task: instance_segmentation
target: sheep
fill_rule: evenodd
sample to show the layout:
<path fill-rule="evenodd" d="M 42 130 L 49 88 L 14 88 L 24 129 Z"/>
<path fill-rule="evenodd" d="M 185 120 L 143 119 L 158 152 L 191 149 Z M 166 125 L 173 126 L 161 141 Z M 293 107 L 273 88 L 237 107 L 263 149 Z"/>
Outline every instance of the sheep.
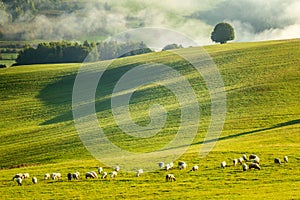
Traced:
<path fill-rule="evenodd" d="M 85 175 L 86 180 L 88 178 L 93 178 L 94 180 L 95 176 L 93 173 L 89 172 L 88 171 Z"/>
<path fill-rule="evenodd" d="M 187 164 L 185 162 L 181 161 L 179 163 L 178 161 L 179 168 L 180 170 L 185 169 L 187 168 Z"/>
<path fill-rule="evenodd" d="M 113 178 L 115 178 L 117 175 L 117 171 L 113 171 L 113 173 L 112 171 L 110 177 Z"/>
<path fill-rule="evenodd" d="M 98 178 L 98 176 L 96 172 L 93 171 L 89 172 L 93 174 L 95 178 Z"/>
<path fill-rule="evenodd" d="M 260 159 L 261 158 L 258 157 L 254 158 L 252 162 L 255 163 L 259 164 L 260 163 Z"/>
<path fill-rule="evenodd" d="M 16 178 L 16 181 L 20 187 L 22 184 L 22 179 L 23 178 L 20 177 Z"/>
<path fill-rule="evenodd" d="M 80 173 L 78 172 L 76 172 L 72 174 L 72 178 L 78 180 L 80 176 Z"/>
<path fill-rule="evenodd" d="M 174 166 L 174 163 L 172 162 L 170 162 L 169 165 L 171 168 L 171 170 Z"/>
<path fill-rule="evenodd" d="M 255 159 L 257 156 L 258 158 L 258 156 L 254 154 L 250 154 L 249 157 L 249 159 Z"/>
<path fill-rule="evenodd" d="M 72 179 L 72 174 L 70 173 L 67 174 L 68 181 L 71 181 Z"/>
<path fill-rule="evenodd" d="M 287 163 L 288 163 L 288 156 L 284 156 L 284 162 Z"/>
<path fill-rule="evenodd" d="M 30 173 L 24 173 L 23 176 L 24 179 L 26 179 L 30 177 L 29 174 Z"/>
<path fill-rule="evenodd" d="M 249 169 L 253 169 L 251 168 L 261 170 L 261 168 L 258 163 L 252 163 L 250 164 L 249 165 Z"/>
<path fill-rule="evenodd" d="M 194 165 L 190 171 L 197 171 L 199 169 L 198 165 L 195 165 L 195 167 Z"/>
<path fill-rule="evenodd" d="M 101 167 L 98 168 L 98 172 L 100 175 L 103 170 L 103 168 Z"/>
<path fill-rule="evenodd" d="M 17 174 L 15 174 L 12 179 L 13 180 L 16 178 L 23 178 L 23 174 L 19 173 Z"/>
<path fill-rule="evenodd" d="M 33 184 L 37 184 L 37 179 L 38 178 L 34 177 L 32 179 Z"/>
<path fill-rule="evenodd" d="M 241 157 L 246 161 L 248 161 L 247 156 L 245 154 Z"/>
<path fill-rule="evenodd" d="M 52 173 L 51 176 L 52 180 L 59 179 L 61 178 L 61 174 L 59 173 Z"/>
<path fill-rule="evenodd" d="M 243 163 L 242 166 L 243 171 L 247 171 L 248 167 L 247 164 Z"/>
<path fill-rule="evenodd" d="M 274 161 L 275 164 L 281 164 L 281 162 L 279 158 L 275 158 Z"/>
<path fill-rule="evenodd" d="M 116 166 L 114 170 L 114 171 L 119 172 L 120 171 L 120 167 L 118 166 Z"/>
<path fill-rule="evenodd" d="M 166 177 L 166 181 L 176 181 L 176 179 L 174 175 L 172 174 L 167 174 Z"/>
<path fill-rule="evenodd" d="M 243 164 L 244 160 L 243 157 L 239 157 L 241 158 L 238 158 L 238 162 L 241 164 Z"/>
<path fill-rule="evenodd" d="M 171 168 L 170 164 L 167 164 L 166 167 L 166 171 L 169 171 Z"/>
<path fill-rule="evenodd" d="M 160 169 L 164 168 L 165 164 L 164 162 L 159 162 L 158 164 Z"/>
<path fill-rule="evenodd" d="M 138 177 L 143 173 L 143 169 L 138 169 L 140 170 L 137 170 L 136 176 Z"/>
<path fill-rule="evenodd" d="M 233 166 L 236 166 L 238 162 L 238 159 L 233 159 Z"/>
<path fill-rule="evenodd" d="M 44 176 L 44 180 L 50 179 L 50 174 L 46 173 Z"/>
<path fill-rule="evenodd" d="M 103 172 L 103 174 L 102 179 L 107 178 L 107 172 Z"/>
<path fill-rule="evenodd" d="M 224 169 L 226 166 L 226 161 L 222 161 L 224 162 L 221 162 L 221 167 Z"/>

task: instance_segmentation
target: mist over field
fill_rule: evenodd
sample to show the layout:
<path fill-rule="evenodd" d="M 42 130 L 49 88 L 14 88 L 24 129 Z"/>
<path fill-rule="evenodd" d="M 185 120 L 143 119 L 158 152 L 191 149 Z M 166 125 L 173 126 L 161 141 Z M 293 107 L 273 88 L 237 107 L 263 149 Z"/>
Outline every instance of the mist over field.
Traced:
<path fill-rule="evenodd" d="M 154 27 L 169 28 L 179 32 L 185 34 L 195 40 L 200 44 L 211 44 L 210 35 L 214 26 L 219 22 L 225 21 L 232 24 L 236 33 L 236 37 L 235 41 L 254 41 L 280 39 L 295 38 L 299 37 L 300 33 L 300 16 L 298 12 L 300 9 L 300 2 L 297 0 L 272 0 L 268 1 L 252 0 L 219 0 L 215 1 L 201 0 L 189 0 L 183 1 L 177 0 L 155 1 L 135 0 L 127 0 L 119 1 L 115 0 L 107 1 L 100 0 L 86 1 L 52 1 L 34 0 L 36 11 L 29 8 L 23 8 L 24 12 L 15 17 L 9 1 L 0 0 L 0 33 L 7 39 L 33 40 L 34 39 L 55 40 L 70 39 L 74 40 L 93 39 L 97 40 L 103 39 L 129 29 L 144 27 Z M 55 4 L 52 2 L 64 2 Z M 68 4 L 67 8 L 63 7 Z"/>

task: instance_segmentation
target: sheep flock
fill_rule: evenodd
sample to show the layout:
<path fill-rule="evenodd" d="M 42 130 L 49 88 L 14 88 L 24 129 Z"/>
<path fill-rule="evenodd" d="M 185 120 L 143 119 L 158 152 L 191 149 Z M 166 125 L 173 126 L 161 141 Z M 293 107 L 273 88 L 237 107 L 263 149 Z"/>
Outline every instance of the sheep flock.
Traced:
<path fill-rule="evenodd" d="M 255 154 L 251 154 L 248 156 L 244 154 L 235 158 L 231 159 L 232 164 L 228 164 L 225 160 L 220 162 L 220 167 L 226 171 L 226 168 L 232 168 L 236 170 L 240 168 L 242 172 L 253 170 L 260 170 L 263 168 L 259 165 L 261 164 L 260 158 Z M 96 167 L 98 173 L 92 170 L 85 173 L 84 179 L 80 177 L 80 172 L 70 172 L 66 174 L 65 178 L 69 181 L 76 181 L 82 179 L 82 180 L 95 179 L 102 179 L 104 180 L 108 178 L 112 180 L 116 178 L 120 172 L 120 166 L 117 166 L 113 168 L 107 168 L 112 170 L 109 172 L 105 171 L 106 168 L 103 167 Z M 41 176 L 34 176 L 31 180 L 32 184 L 38 184 L 38 178 L 36 177 L 41 177 L 39 182 L 51 181 L 63 181 L 63 176 L 58 172 L 53 172 L 51 173 L 47 173 Z M 165 170 L 166 172 L 165 178 L 166 182 L 174 182 L 177 180 L 174 174 L 170 173 L 175 167 L 173 162 L 168 163 L 160 162 L 158 164 L 158 170 Z M 180 171 L 185 171 L 191 173 L 201 169 L 201 165 L 194 165 L 188 169 L 188 164 L 183 161 L 178 161 L 177 169 Z M 24 180 L 30 178 L 29 173 L 18 173 L 13 176 L 11 180 L 16 182 L 18 186 L 22 186 L 26 182 L 28 185 L 28 182 Z M 283 156 L 283 162 L 278 158 L 274 158 L 274 165 L 280 165 L 284 163 L 288 163 L 288 156 Z M 137 169 L 135 176 L 140 177 L 144 173 L 144 169 Z M 227 159 L 230 160 L 230 158 Z"/>

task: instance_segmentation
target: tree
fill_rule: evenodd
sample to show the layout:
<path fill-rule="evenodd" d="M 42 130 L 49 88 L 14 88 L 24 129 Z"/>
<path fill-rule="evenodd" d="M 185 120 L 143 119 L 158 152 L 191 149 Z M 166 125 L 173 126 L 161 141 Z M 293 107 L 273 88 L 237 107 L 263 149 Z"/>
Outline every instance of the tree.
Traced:
<path fill-rule="evenodd" d="M 183 48 L 183 47 L 184 46 L 180 45 L 173 43 L 174 44 L 169 44 L 165 46 L 162 50 L 162 51 L 174 49 Z"/>
<path fill-rule="evenodd" d="M 223 44 L 227 42 L 228 41 L 232 40 L 236 37 L 235 36 L 233 27 L 229 24 L 224 22 L 217 24 L 214 29 L 212 33 L 211 32 L 211 37 L 212 41 Z"/>

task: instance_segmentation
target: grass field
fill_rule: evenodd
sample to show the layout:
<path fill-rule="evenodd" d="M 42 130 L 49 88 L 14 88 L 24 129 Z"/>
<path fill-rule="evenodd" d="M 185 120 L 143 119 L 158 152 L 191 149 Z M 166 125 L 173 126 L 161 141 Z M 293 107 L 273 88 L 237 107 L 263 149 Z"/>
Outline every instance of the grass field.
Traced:
<path fill-rule="evenodd" d="M 178 71 L 189 80 L 198 98 L 200 110 L 200 121 L 198 133 L 188 150 L 180 159 L 186 161 L 189 169 L 196 164 L 201 168 L 196 172 L 180 171 L 177 167 L 171 171 L 177 178 L 177 182 L 166 182 L 164 178 L 167 172 L 162 170 L 145 173 L 140 177 L 135 177 L 135 173 L 130 173 L 122 170 L 114 180 L 110 179 L 81 180 L 68 182 L 66 176 L 68 172 L 79 171 L 83 176 L 86 171 L 97 170 L 97 166 L 103 166 L 108 173 L 112 169 L 94 158 L 83 145 L 76 131 L 72 115 L 72 94 L 73 84 L 80 64 L 55 64 L 23 66 L 0 69 L 0 88 L 1 92 L 0 119 L 0 193 L 1 199 L 109 199 L 113 198 L 118 199 L 235 199 L 299 199 L 300 189 L 300 106 L 299 102 L 300 92 L 300 40 L 288 40 L 251 43 L 233 43 L 204 47 L 215 62 L 223 78 L 227 99 L 227 112 L 225 124 L 219 140 L 213 150 L 204 158 L 199 158 L 199 152 L 208 128 L 210 117 L 210 98 L 203 80 L 191 66 L 172 52 L 158 52 L 115 60 L 104 74 L 97 92 L 95 105 L 98 119 L 105 133 L 110 140 L 124 149 L 135 152 L 147 152 L 164 145 L 172 139 L 179 126 L 180 109 L 171 91 L 157 85 L 141 88 L 133 94 L 130 104 L 131 115 L 138 125 L 146 125 L 151 121 L 148 115 L 149 105 L 157 103 L 164 105 L 169 117 L 166 124 L 156 137 L 141 139 L 132 138 L 123 133 L 114 121 L 110 107 L 110 95 L 117 81 L 124 73 L 138 65 L 145 63 L 162 63 L 171 67 Z M 255 152 L 261 159 L 261 170 L 243 172 L 240 166 L 221 169 L 220 164 L 224 159 L 231 166 L 232 159 Z M 11 179 L 14 174 L 27 172 L 38 178 L 38 185 L 33 185 L 30 180 L 24 180 L 21 188 Z M 63 176 L 62 180 L 56 181 L 51 180 L 43 181 L 43 174 L 59 171 Z M 177 50 L 198 58 L 199 47 Z M 275 165 L 273 159 L 277 157 L 282 159 L 285 155 L 289 156 L 289 163 Z M 98 65 L 106 65 L 104 61 Z"/>

